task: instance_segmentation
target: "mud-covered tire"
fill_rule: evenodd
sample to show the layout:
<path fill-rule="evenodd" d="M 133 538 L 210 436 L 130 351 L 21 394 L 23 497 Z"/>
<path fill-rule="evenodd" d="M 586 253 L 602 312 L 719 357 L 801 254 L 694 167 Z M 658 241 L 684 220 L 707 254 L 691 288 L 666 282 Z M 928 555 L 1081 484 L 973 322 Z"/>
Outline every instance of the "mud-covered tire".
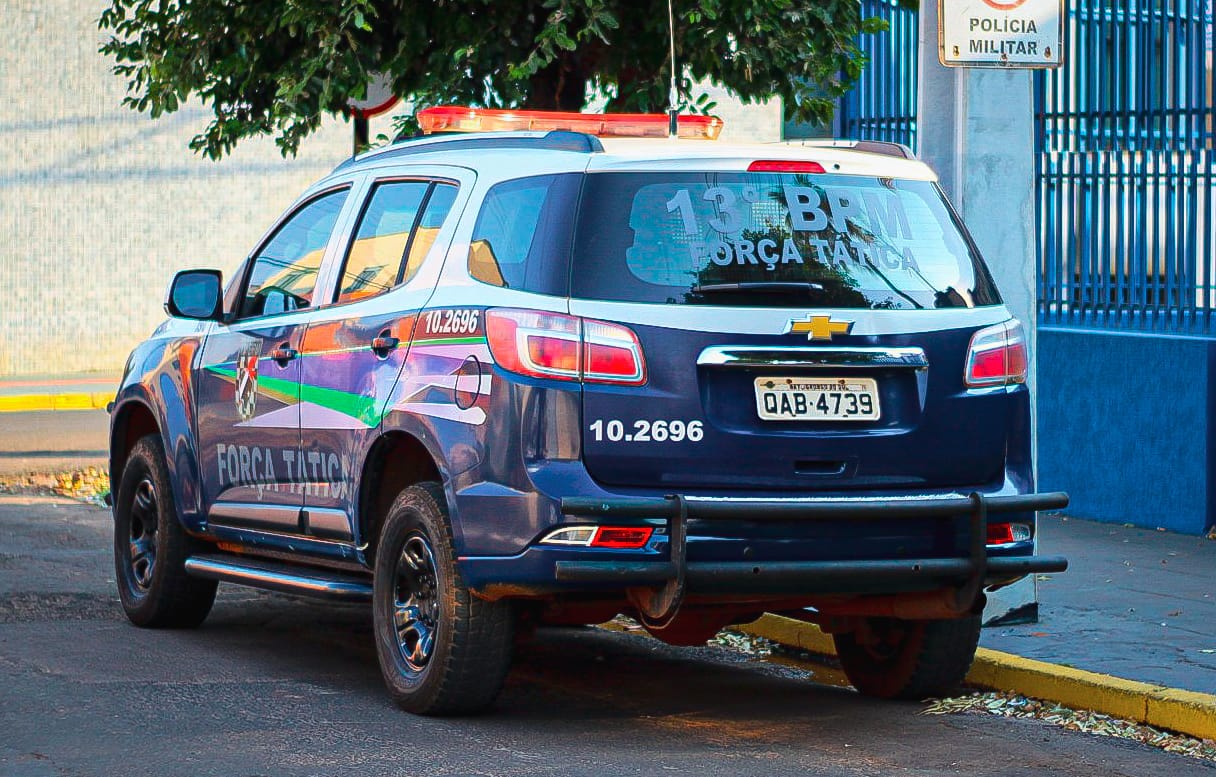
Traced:
<path fill-rule="evenodd" d="M 480 711 L 491 705 L 503 685 L 511 660 L 515 622 L 513 606 L 507 601 L 488 602 L 474 597 L 464 585 L 457 567 L 445 497 L 439 484 L 428 482 L 407 487 L 394 501 L 383 524 L 378 543 L 374 570 L 373 619 L 377 654 L 386 686 L 397 705 L 409 712 L 432 715 L 468 714 Z"/>
<path fill-rule="evenodd" d="M 155 628 L 190 628 L 200 625 L 211 610 L 216 592 L 217 582 L 187 576 L 183 565 L 194 544 L 178 520 L 160 437 L 149 435 L 138 441 L 127 458 L 113 504 L 115 577 L 123 609 L 129 620 L 137 626 Z"/>
<path fill-rule="evenodd" d="M 848 632 L 834 635 L 836 650 L 843 669 L 851 684 L 862 694 L 880 698 L 914 700 L 946 695 L 957 689 L 964 679 L 973 661 L 979 637 L 981 622 L 979 614 L 962 618 L 945 620 L 903 620 L 891 618 L 871 618 L 864 632 Z M 866 630 L 871 638 L 863 642 L 858 639 Z"/>

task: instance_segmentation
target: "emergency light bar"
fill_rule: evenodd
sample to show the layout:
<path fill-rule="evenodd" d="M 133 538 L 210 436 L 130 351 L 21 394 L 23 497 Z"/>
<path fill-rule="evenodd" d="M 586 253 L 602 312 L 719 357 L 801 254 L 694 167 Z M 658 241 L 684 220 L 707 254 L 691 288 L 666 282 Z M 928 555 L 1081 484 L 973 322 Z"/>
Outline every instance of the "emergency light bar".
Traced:
<path fill-rule="evenodd" d="M 544 131 L 560 130 L 577 132 L 603 137 L 668 137 L 669 117 L 664 114 L 593 114 L 587 113 L 469 108 L 456 106 L 436 106 L 419 111 L 416 116 L 423 134 L 442 132 L 484 132 L 521 130 Z M 716 140 L 724 125 L 720 118 L 710 116 L 682 115 L 678 117 L 678 138 L 688 139 Z"/>

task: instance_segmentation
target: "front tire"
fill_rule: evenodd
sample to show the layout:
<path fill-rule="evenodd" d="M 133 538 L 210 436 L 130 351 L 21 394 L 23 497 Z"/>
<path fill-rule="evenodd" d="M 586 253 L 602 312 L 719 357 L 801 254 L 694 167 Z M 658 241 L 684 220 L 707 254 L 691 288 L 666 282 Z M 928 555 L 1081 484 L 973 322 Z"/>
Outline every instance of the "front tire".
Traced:
<path fill-rule="evenodd" d="M 509 601 L 488 602 L 474 597 L 464 585 L 456 565 L 445 497 L 439 484 L 428 482 L 407 487 L 393 503 L 382 527 L 375 561 L 373 591 L 373 621 L 377 652 L 386 687 L 396 704 L 408 712 L 433 715 L 473 713 L 488 707 L 499 693 L 510 665 L 514 633 L 514 613 Z"/>
<path fill-rule="evenodd" d="M 200 625 L 211 610 L 216 593 L 217 582 L 188 576 L 183 566 L 193 542 L 178 521 L 161 441 L 158 435 L 148 435 L 138 441 L 126 461 L 114 505 L 114 554 L 117 584 L 123 609 L 129 620 L 137 626 L 155 628 L 190 628 Z"/>
<path fill-rule="evenodd" d="M 869 618 L 861 630 L 834 635 L 836 650 L 843 669 L 851 684 L 862 694 L 879 698 L 913 700 L 948 695 L 961 685 L 973 661 L 980 633 L 981 619 L 978 614 L 961 618 L 944 620 L 906 620 L 891 618 Z"/>

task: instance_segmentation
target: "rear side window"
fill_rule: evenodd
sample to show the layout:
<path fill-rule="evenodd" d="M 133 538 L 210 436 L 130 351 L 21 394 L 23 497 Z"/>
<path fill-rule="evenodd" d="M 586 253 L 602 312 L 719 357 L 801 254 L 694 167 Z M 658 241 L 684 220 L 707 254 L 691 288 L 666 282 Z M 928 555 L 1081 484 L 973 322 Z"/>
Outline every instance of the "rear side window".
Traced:
<path fill-rule="evenodd" d="M 931 182 L 825 174 L 718 173 L 670 174 L 597 173 L 586 175 L 573 252 L 572 295 L 585 298 L 677 304 L 903 309 L 965 307 L 999 303 L 999 298 L 984 265 L 936 188 Z"/>
<path fill-rule="evenodd" d="M 377 184 L 373 190 L 361 217 L 355 238 L 348 251 L 340 281 L 337 302 L 341 303 L 354 301 L 377 295 L 408 281 L 417 273 L 448 213 L 455 198 L 456 187 L 450 184 L 424 181 L 391 181 Z"/>
<path fill-rule="evenodd" d="M 568 287 L 570 243 L 573 213 L 578 194 L 579 174 L 564 174 L 524 178 L 497 184 L 489 190 L 481 206 L 470 245 L 468 268 L 472 278 L 491 285 L 554 295 L 566 295 Z"/>

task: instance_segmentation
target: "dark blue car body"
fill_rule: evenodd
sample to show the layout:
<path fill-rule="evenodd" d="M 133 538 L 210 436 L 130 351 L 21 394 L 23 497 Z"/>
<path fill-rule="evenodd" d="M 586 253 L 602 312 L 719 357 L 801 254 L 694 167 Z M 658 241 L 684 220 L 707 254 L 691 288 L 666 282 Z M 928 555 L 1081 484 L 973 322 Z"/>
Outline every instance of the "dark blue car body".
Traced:
<path fill-rule="evenodd" d="M 177 518 L 200 550 L 184 566 L 190 574 L 296 592 L 348 598 L 369 597 L 381 524 L 396 495 L 415 482 L 441 483 L 460 575 L 474 597 L 515 601 L 540 622 L 595 622 L 623 610 L 672 643 L 695 642 L 723 626 L 776 610 L 823 622 L 858 617 L 948 618 L 978 611 L 984 587 L 1005 585 L 1031 572 L 1062 568 L 1062 561 L 1034 556 L 1035 509 L 1062 505 L 1061 495 L 1034 495 L 1029 393 L 1015 360 L 1020 336 L 971 243 L 918 161 L 828 148 L 781 150 L 788 157 L 833 170 L 827 178 L 748 172 L 766 147 L 731 146 L 657 151 L 645 142 L 588 151 L 552 147 L 539 132 L 449 149 L 433 139 L 363 156 L 312 187 L 276 225 L 228 284 L 223 313 L 213 320 L 170 319 L 132 353 L 113 408 L 112 477 L 120 481 L 128 452 L 146 434 L 162 439 Z M 646 529 L 625 542 L 597 542 L 596 529 Z M 1006 368 L 983 374 L 988 337 Z M 385 272 L 381 257 L 412 257 Z"/>

